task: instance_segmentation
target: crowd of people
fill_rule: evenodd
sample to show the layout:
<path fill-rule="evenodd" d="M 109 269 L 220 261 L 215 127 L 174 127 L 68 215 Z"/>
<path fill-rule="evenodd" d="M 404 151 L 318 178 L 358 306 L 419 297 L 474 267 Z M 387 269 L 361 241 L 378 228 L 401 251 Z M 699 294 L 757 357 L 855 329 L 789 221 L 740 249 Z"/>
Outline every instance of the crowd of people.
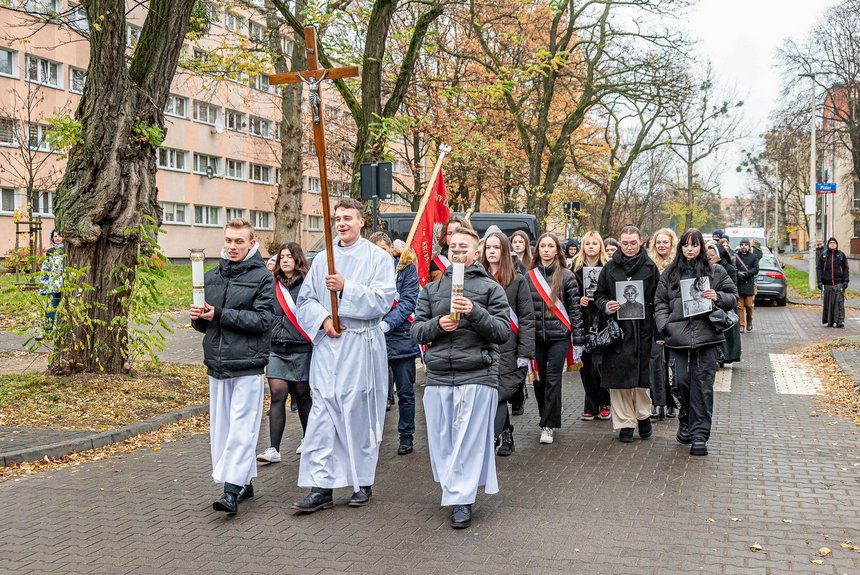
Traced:
<path fill-rule="evenodd" d="M 451 527 L 468 528 L 478 489 L 497 493 L 496 458 L 515 453 L 513 418 L 522 414 L 531 386 L 540 417 L 535 435 L 540 444 L 553 444 L 562 425 L 562 381 L 565 370 L 578 369 L 585 394 L 581 420 L 609 420 L 622 443 L 652 437 L 652 419 L 678 418 L 677 441 L 690 446 L 691 455 L 708 455 L 715 373 L 722 365 L 741 360 L 741 332 L 753 330 L 752 300 L 757 261 L 746 239 L 736 253 L 722 239 L 706 241 L 700 231 L 690 228 L 679 239 L 671 229 L 660 229 L 646 242 L 638 228 L 625 225 L 616 241 L 592 230 L 564 244 L 550 232 L 539 236 L 533 251 L 529 236 L 519 231 L 509 237 L 493 226 L 480 239 L 466 218 L 453 217 L 442 226 L 428 284 L 420 288 L 412 250 L 381 232 L 364 240 L 362 204 L 345 198 L 335 206 L 334 274 L 328 274 L 324 252 L 309 264 L 297 243 L 282 245 L 267 271 L 250 223 L 240 218 L 227 223 L 221 263 L 205 275 L 205 305 L 189 309 L 194 328 L 205 333 L 203 348 L 210 379 L 212 476 L 225 490 L 212 508 L 233 514 L 252 493 L 258 463 L 279 463 L 289 396 L 297 408 L 302 428 L 298 484 L 309 492 L 291 507 L 304 514 L 334 506 L 333 489 L 351 487 L 349 506 L 360 507 L 371 501 L 389 389 L 397 390 L 399 456 L 414 452 L 416 363 L 420 357 L 427 373 L 422 399 L 433 478 L 440 484 L 442 506 L 451 506 Z M 264 372 L 271 392 L 268 448 L 255 454 L 262 415 Z M 452 295 L 452 260 L 464 263 L 464 287 Z M 732 326 L 714 319 L 714 309 L 741 315 Z"/>

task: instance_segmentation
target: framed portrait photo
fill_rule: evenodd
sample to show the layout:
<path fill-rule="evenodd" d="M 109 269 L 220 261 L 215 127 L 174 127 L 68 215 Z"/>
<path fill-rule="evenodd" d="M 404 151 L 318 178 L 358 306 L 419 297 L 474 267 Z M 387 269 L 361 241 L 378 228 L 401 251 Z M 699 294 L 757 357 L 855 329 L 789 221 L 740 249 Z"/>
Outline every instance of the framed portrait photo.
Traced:
<path fill-rule="evenodd" d="M 683 315 L 685 318 L 708 313 L 713 310 L 713 302 L 703 297 L 703 292 L 710 289 L 710 285 L 709 278 L 705 277 L 699 279 L 699 286 L 696 285 L 697 279 L 695 278 L 683 279 L 679 281 L 683 308 Z"/>
<path fill-rule="evenodd" d="M 645 319 L 644 280 L 630 280 L 628 281 L 619 281 L 615 282 L 616 292 L 616 300 L 622 305 L 616 314 L 618 320 L 638 320 Z"/>

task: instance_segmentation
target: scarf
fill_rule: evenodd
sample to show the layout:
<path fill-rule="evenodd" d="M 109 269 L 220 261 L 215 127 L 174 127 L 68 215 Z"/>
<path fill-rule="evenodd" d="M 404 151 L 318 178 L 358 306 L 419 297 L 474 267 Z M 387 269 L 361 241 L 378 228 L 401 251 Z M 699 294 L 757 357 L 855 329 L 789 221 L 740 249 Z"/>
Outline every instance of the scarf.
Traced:
<path fill-rule="evenodd" d="M 640 247 L 640 251 L 635 255 L 631 257 L 626 257 L 619 248 L 613 255 L 613 260 L 624 272 L 627 277 L 631 278 L 646 264 L 649 259 L 646 250 Z"/>

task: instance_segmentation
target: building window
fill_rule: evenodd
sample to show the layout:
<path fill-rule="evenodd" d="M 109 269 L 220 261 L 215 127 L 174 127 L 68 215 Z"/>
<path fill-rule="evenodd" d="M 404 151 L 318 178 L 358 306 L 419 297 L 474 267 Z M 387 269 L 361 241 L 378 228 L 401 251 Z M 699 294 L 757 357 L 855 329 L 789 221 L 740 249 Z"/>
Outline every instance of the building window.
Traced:
<path fill-rule="evenodd" d="M 265 40 L 266 34 L 266 30 L 265 26 L 249 20 L 248 25 L 248 35 L 251 40 L 261 41 Z"/>
<path fill-rule="evenodd" d="M 243 113 L 235 110 L 227 109 L 225 113 L 226 119 L 226 128 L 231 131 L 242 132 L 246 127 Z"/>
<path fill-rule="evenodd" d="M 215 5 L 209 2 L 203 2 L 202 4 L 207 14 L 209 21 L 214 24 L 220 22 L 220 15 L 218 10 Z"/>
<path fill-rule="evenodd" d="M 14 189 L 8 188 L 3 188 L 0 191 L 0 211 L 9 213 L 14 212 L 17 207 L 17 195 Z"/>
<path fill-rule="evenodd" d="M 58 63 L 28 55 L 25 59 L 26 79 L 32 82 L 58 88 L 62 88 L 62 65 Z"/>
<path fill-rule="evenodd" d="M 285 37 L 281 37 L 281 43 L 283 52 L 287 57 L 291 56 L 294 48 L 294 45 L 292 41 Z"/>
<path fill-rule="evenodd" d="M 193 153 L 193 171 L 198 174 L 207 175 L 207 168 L 211 167 L 214 176 L 219 176 L 219 158 L 203 154 Z"/>
<path fill-rule="evenodd" d="M 226 159 L 226 174 L 227 178 L 239 180 L 244 180 L 244 162 L 236 160 Z"/>
<path fill-rule="evenodd" d="M 268 230 L 272 229 L 272 212 L 250 210 L 250 220 L 253 226 L 257 229 L 264 230 Z"/>
<path fill-rule="evenodd" d="M 33 215 L 37 215 L 46 216 L 53 215 L 53 192 L 45 190 L 41 191 L 37 190 L 33 192 L 33 197 L 31 202 Z"/>
<path fill-rule="evenodd" d="M 321 182 L 319 178 L 313 177 L 308 177 L 308 192 L 315 193 L 321 193 Z"/>
<path fill-rule="evenodd" d="M 184 97 L 172 94 L 170 94 L 167 99 L 164 110 L 164 113 L 171 116 L 182 118 L 187 118 L 187 107 L 188 99 Z"/>
<path fill-rule="evenodd" d="M 240 208 L 226 208 L 226 223 L 234 219 L 243 218 L 245 217 L 245 210 Z"/>
<path fill-rule="evenodd" d="M 211 226 L 216 226 L 220 224 L 219 218 L 220 212 L 220 208 L 215 206 L 195 205 L 194 208 L 194 223 L 198 225 Z"/>
<path fill-rule="evenodd" d="M 219 108 L 213 105 L 199 101 L 194 101 L 194 119 L 204 124 L 215 125 L 218 115 Z"/>
<path fill-rule="evenodd" d="M 162 202 L 161 205 L 163 212 L 163 223 L 176 224 L 183 224 L 187 223 L 187 204 L 167 202 Z"/>
<path fill-rule="evenodd" d="M 14 146 L 18 146 L 18 137 L 17 122 L 10 118 L 0 118 L 0 145 Z"/>
<path fill-rule="evenodd" d="M 306 227 L 308 231 L 323 231 L 322 223 L 323 219 L 322 216 L 316 215 L 306 215 Z"/>
<path fill-rule="evenodd" d="M 4 48 L 0 48 L 0 75 L 12 77 L 17 77 L 17 52 Z"/>
<path fill-rule="evenodd" d="M 162 147 L 158 149 L 158 167 L 173 170 L 186 171 L 186 156 L 187 152 L 175 149 Z"/>
<path fill-rule="evenodd" d="M 264 183 L 266 184 L 271 183 L 271 167 L 254 164 L 250 164 L 250 181 L 257 183 Z"/>
<path fill-rule="evenodd" d="M 255 77 L 250 80 L 249 85 L 253 88 L 260 91 L 266 92 L 270 92 L 269 76 L 265 74 L 260 75 Z"/>
<path fill-rule="evenodd" d="M 209 53 L 202 49 L 198 47 L 194 47 L 192 51 L 193 59 L 198 61 L 200 64 L 204 64 L 208 63 L 211 59 Z"/>
<path fill-rule="evenodd" d="M 90 26 L 85 11 L 81 5 L 69 2 L 68 21 L 69 25 L 74 29 L 82 33 L 88 33 L 90 30 Z"/>
<path fill-rule="evenodd" d="M 238 15 L 232 13 L 228 10 L 225 15 L 225 27 L 230 31 L 238 34 L 241 33 L 243 26 L 243 22 L 242 18 Z"/>
<path fill-rule="evenodd" d="M 69 91 L 78 94 L 82 94 L 83 92 L 86 76 L 86 71 L 76 68 L 70 67 L 70 76 Z"/>
<path fill-rule="evenodd" d="M 58 12 L 58 0 L 26 0 L 24 3 L 24 9 L 26 12 L 38 14 L 49 14 Z"/>
<path fill-rule="evenodd" d="M 126 48 L 134 48 L 139 41 L 141 32 L 141 28 L 137 26 L 130 24 L 126 24 Z"/>
<path fill-rule="evenodd" d="M 268 120 L 254 116 L 250 116 L 248 124 L 249 128 L 249 133 L 258 136 L 266 138 L 270 138 L 272 134 L 272 123 Z"/>
<path fill-rule="evenodd" d="M 43 151 L 47 152 L 52 151 L 47 138 L 50 129 L 50 125 L 34 124 L 28 124 L 26 128 L 28 147 L 33 150 Z"/>

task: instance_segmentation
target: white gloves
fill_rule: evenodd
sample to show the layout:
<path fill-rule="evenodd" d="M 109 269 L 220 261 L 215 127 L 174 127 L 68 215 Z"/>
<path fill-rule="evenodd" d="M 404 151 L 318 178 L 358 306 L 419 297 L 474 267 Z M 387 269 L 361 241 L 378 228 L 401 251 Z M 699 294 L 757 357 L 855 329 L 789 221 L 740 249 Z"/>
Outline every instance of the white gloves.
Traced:
<path fill-rule="evenodd" d="M 518 357 L 517 360 L 517 368 L 520 368 L 527 367 L 529 362 L 528 358 L 522 357 Z"/>
<path fill-rule="evenodd" d="M 583 351 L 583 346 L 573 346 L 573 358 L 575 363 L 579 363 L 582 357 Z"/>
<path fill-rule="evenodd" d="M 391 330 L 391 326 L 388 323 L 384 321 L 380 321 L 380 323 L 379 324 L 383 332 L 383 333 L 387 333 Z"/>

